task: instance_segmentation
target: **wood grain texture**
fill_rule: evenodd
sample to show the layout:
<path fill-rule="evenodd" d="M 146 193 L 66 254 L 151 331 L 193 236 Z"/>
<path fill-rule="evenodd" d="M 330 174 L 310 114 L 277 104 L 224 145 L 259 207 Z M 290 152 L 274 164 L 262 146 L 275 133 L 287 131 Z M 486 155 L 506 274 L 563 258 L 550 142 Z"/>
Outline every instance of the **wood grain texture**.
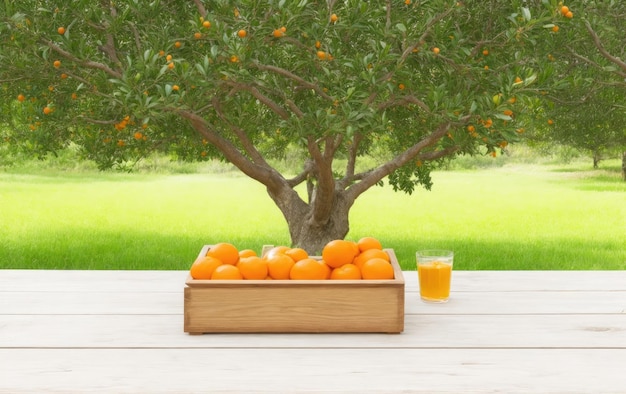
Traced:
<path fill-rule="evenodd" d="M 626 385 L 626 271 L 454 271 L 451 298 L 447 304 L 431 305 L 420 301 L 415 271 L 404 271 L 404 332 L 394 335 L 379 333 L 219 333 L 192 336 L 184 332 L 184 286 L 188 271 L 68 271 L 0 270 L 0 393 L 86 393 L 182 393 L 186 392 L 239 393 L 396 393 L 625 393 Z"/>

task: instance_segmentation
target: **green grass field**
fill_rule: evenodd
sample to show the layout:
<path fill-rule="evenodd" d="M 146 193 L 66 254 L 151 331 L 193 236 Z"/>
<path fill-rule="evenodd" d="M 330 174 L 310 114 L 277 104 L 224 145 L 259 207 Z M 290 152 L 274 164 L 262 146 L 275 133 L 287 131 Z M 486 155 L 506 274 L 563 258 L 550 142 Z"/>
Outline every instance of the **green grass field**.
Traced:
<path fill-rule="evenodd" d="M 0 268 L 93 269 L 187 269 L 204 244 L 227 241 L 241 248 L 261 249 L 264 244 L 289 244 L 287 227 L 280 213 L 266 194 L 263 186 L 236 173 L 170 175 L 48 171 L 39 173 L 0 172 Z M 424 248 L 448 248 L 455 251 L 455 270 L 501 269 L 626 269 L 626 184 L 620 180 L 617 161 L 610 170 L 592 170 L 571 165 L 565 166 L 511 165 L 498 168 L 467 171 L 440 171 L 433 174 L 433 191 L 418 190 L 411 196 L 394 192 L 388 187 L 371 189 L 360 198 L 352 209 L 350 240 L 369 235 L 379 238 L 385 247 L 394 249 L 404 269 L 414 269 L 414 251 Z"/>

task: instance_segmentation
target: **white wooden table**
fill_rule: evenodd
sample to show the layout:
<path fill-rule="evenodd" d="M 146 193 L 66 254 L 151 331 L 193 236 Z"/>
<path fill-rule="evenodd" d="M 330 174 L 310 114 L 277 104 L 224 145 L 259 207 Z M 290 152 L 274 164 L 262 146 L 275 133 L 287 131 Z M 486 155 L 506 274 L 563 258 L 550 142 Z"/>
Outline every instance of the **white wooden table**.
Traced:
<path fill-rule="evenodd" d="M 626 271 L 454 271 L 452 298 L 448 304 L 434 305 L 420 302 L 415 271 L 406 272 L 405 332 L 398 334 L 218 334 L 190 335 L 183 333 L 183 289 L 187 271 L 56 271 L 0 270 L 0 392 L 18 393 L 23 392 L 107 392 L 175 393 L 192 392 L 331 392 L 344 393 L 391 392 L 626 393 Z"/>

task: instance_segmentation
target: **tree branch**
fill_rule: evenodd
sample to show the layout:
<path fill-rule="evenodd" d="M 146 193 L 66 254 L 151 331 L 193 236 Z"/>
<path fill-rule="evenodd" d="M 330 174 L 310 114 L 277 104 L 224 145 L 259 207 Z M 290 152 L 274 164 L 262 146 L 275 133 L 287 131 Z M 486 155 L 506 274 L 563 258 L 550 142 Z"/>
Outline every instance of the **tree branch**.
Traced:
<path fill-rule="evenodd" d="M 435 144 L 448 133 L 448 130 L 453 126 L 453 122 L 445 122 L 440 124 L 436 130 L 415 144 L 385 163 L 376 168 L 362 174 L 355 175 L 354 179 L 360 179 L 360 181 L 351 185 L 347 190 L 347 197 L 353 200 L 372 186 L 399 168 L 415 158 L 424 149 Z M 424 159 L 431 160 L 431 157 L 441 157 L 458 149 L 456 146 L 450 151 L 436 151 L 424 154 Z"/>
<path fill-rule="evenodd" d="M 296 82 L 306 88 L 312 89 L 319 95 L 325 99 L 333 102 L 333 98 L 326 93 L 316 84 L 312 83 L 293 73 L 285 69 L 276 66 L 270 65 L 266 65 L 257 63 L 253 63 L 254 66 L 261 70 L 273 72 L 288 78 Z"/>
<path fill-rule="evenodd" d="M 207 12 L 202 2 L 202 0 L 194 0 L 194 2 L 198 10 L 198 12 L 203 18 L 206 17 Z"/>
<path fill-rule="evenodd" d="M 623 72 L 618 72 L 619 76 L 626 77 L 626 62 L 625 62 L 609 53 L 604 47 L 597 33 L 593 29 L 589 21 L 585 21 L 585 25 L 588 32 L 591 36 L 594 44 L 603 57 L 619 67 Z"/>
<path fill-rule="evenodd" d="M 50 48 L 55 52 L 64 57 L 84 67 L 100 70 L 113 77 L 120 79 L 122 78 L 122 73 L 119 72 L 110 68 L 105 64 L 93 61 L 88 61 L 82 60 L 76 57 L 69 52 L 64 50 L 54 43 L 50 41 L 45 41 L 46 45 Z"/>
<path fill-rule="evenodd" d="M 226 117 L 221 109 L 221 106 L 216 96 L 214 96 L 212 102 L 213 107 L 216 112 L 220 118 L 234 133 L 238 139 L 241 143 L 245 151 L 250 157 L 253 162 L 259 165 L 266 167 L 270 167 L 263 157 L 255 147 L 254 145 L 248 137 L 244 130 L 234 124 Z"/>
<path fill-rule="evenodd" d="M 333 202 L 335 198 L 335 182 L 332 171 L 332 161 L 327 161 L 318 146 L 316 141 L 311 134 L 307 138 L 307 145 L 309 152 L 315 163 L 315 167 L 318 169 L 317 178 L 317 191 L 312 194 L 312 199 L 311 203 L 313 215 L 313 220 L 319 223 L 325 223 L 329 218 L 332 210 Z M 329 143 L 328 136 L 325 143 Z"/>
<path fill-rule="evenodd" d="M 224 82 L 224 83 L 237 89 L 237 90 L 246 91 L 250 93 L 254 97 L 264 104 L 270 109 L 282 118 L 286 120 L 290 117 L 289 113 L 283 108 L 271 99 L 260 92 L 256 87 L 245 84 L 232 81 L 229 80 Z"/>

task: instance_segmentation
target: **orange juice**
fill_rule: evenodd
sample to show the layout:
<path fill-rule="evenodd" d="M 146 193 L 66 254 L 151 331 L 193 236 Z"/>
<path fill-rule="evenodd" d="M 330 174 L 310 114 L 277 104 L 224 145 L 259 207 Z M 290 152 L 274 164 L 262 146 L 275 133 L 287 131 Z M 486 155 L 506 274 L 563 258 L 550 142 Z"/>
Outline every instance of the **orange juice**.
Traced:
<path fill-rule="evenodd" d="M 452 267 L 452 264 L 440 261 L 429 261 L 431 262 L 418 263 L 418 273 L 420 289 L 420 294 L 423 300 L 434 302 L 445 302 L 449 299 Z"/>

